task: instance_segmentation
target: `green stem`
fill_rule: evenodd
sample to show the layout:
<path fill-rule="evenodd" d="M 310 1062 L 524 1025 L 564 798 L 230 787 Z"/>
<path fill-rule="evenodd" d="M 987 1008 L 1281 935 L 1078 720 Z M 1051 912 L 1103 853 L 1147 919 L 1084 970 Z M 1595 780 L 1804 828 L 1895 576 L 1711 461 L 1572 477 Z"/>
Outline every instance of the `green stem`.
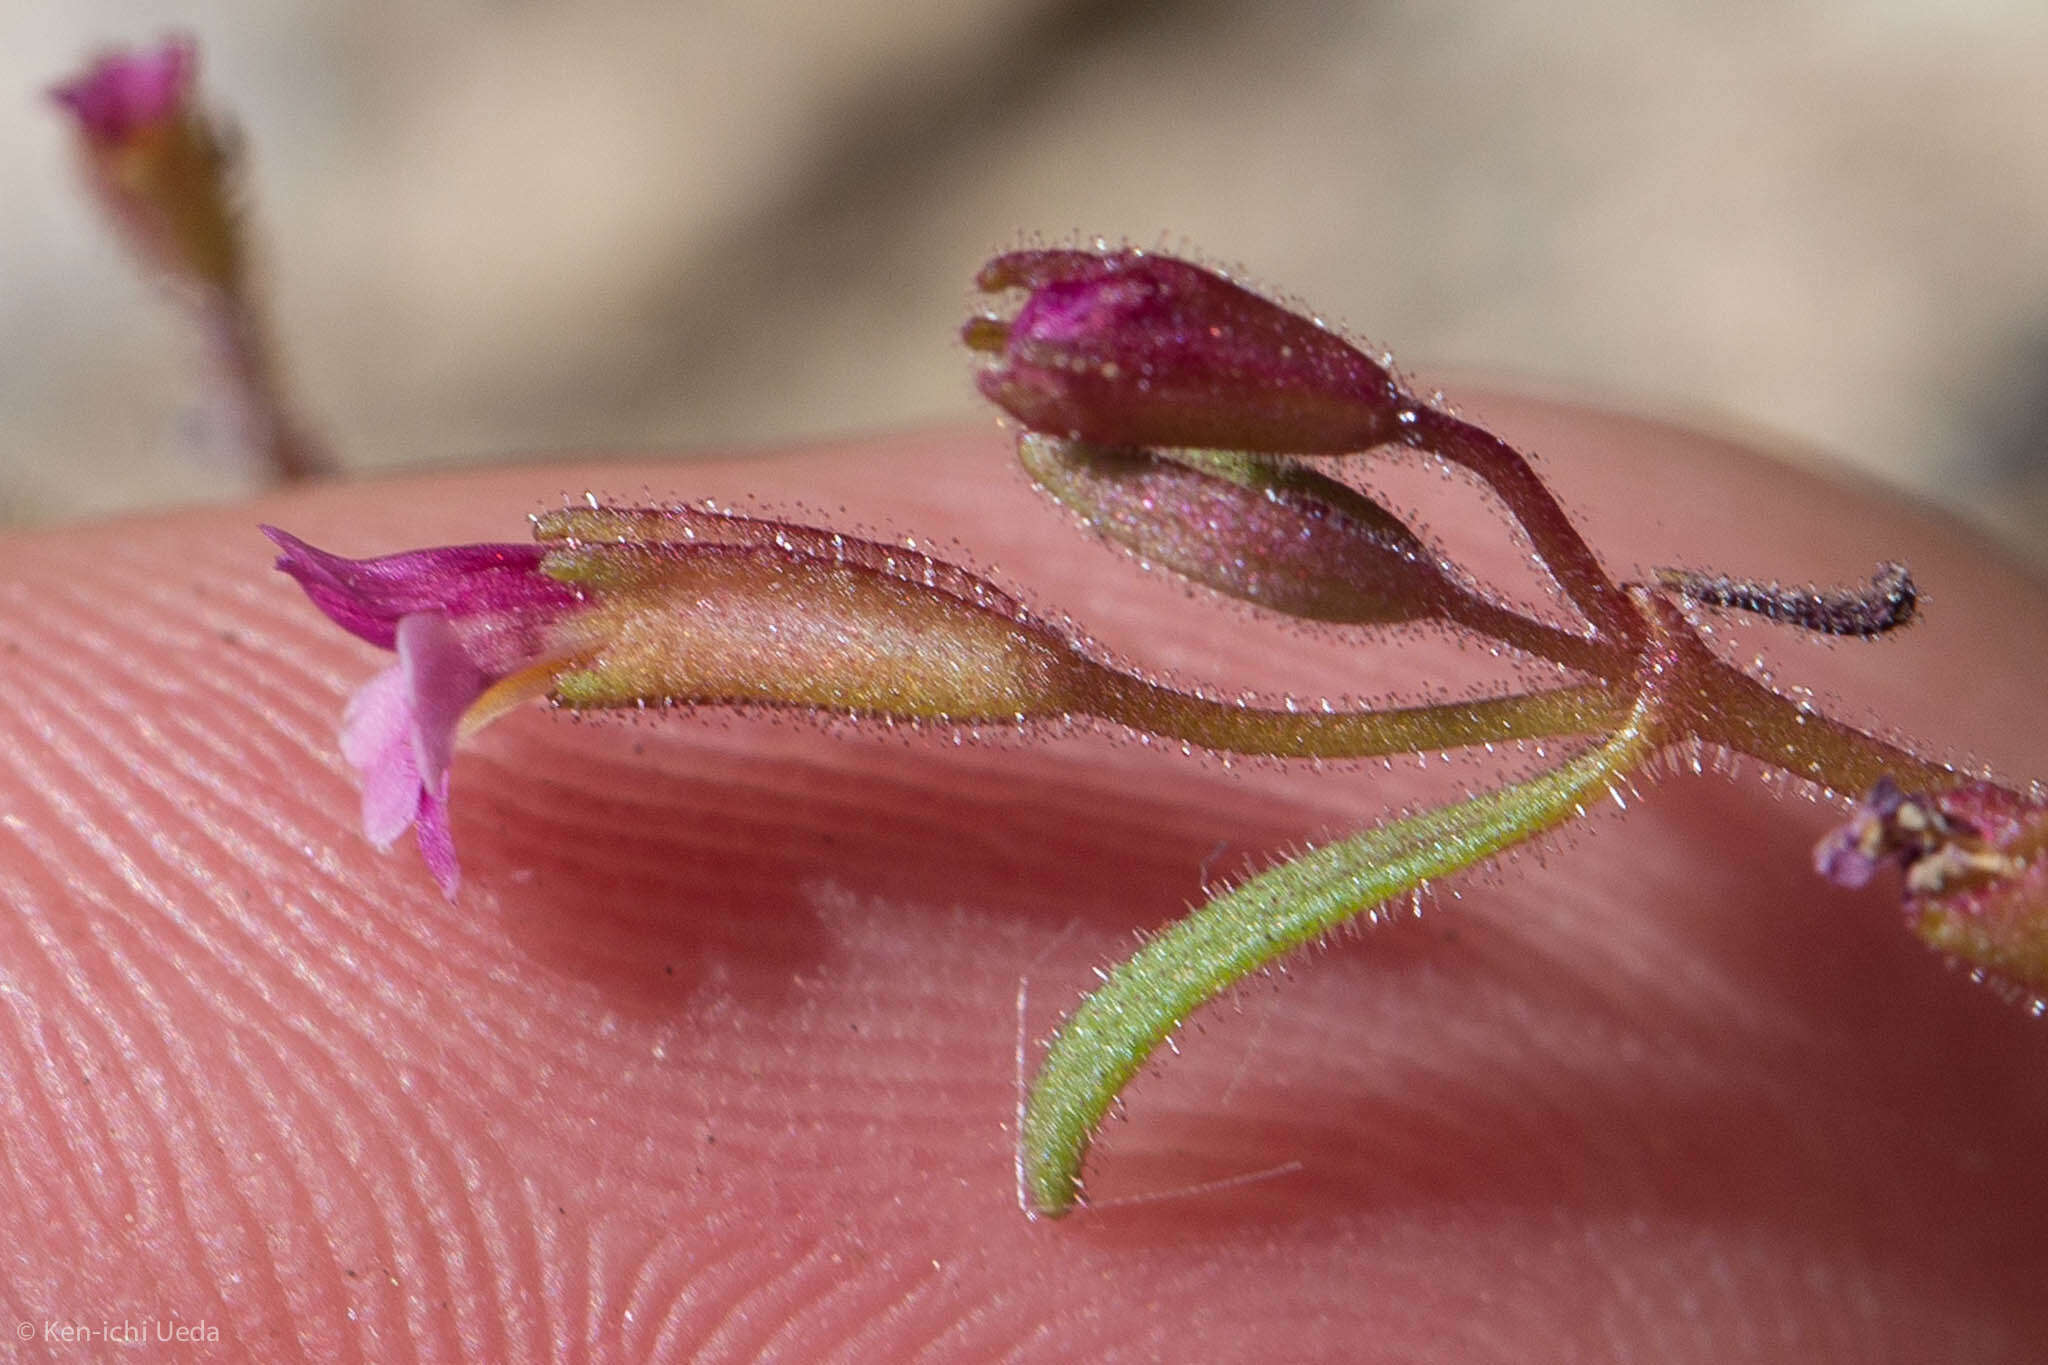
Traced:
<path fill-rule="evenodd" d="M 1365 711 L 1275 710 L 1209 700 L 1106 667 L 1088 673 L 1079 685 L 1082 696 L 1076 709 L 1146 732 L 1217 751 L 1286 758 L 1350 758 L 1444 750 L 1484 744 L 1608 732 L 1626 719 L 1632 699 L 1609 686 L 1584 685 L 1454 703 Z"/>

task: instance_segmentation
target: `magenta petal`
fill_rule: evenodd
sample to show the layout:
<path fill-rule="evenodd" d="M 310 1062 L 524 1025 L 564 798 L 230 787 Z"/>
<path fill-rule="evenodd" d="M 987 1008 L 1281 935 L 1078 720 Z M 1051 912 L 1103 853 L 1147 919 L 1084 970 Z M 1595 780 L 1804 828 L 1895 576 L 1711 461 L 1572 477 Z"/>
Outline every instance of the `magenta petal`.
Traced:
<path fill-rule="evenodd" d="M 423 860 L 446 897 L 453 901 L 460 885 L 461 875 L 449 822 L 448 797 L 448 775 L 444 772 L 438 785 L 421 789 L 417 834 L 417 841 Z"/>
<path fill-rule="evenodd" d="M 408 614 L 396 624 L 395 642 L 411 708 L 413 753 L 420 784 L 428 791 L 444 790 L 460 717 L 489 684 L 490 678 L 472 662 L 450 620 L 438 611 Z"/>
<path fill-rule="evenodd" d="M 379 848 L 387 848 L 413 823 L 421 804 L 421 787 L 415 755 L 415 723 L 410 691 L 403 667 L 394 666 L 379 673 L 352 695 L 344 712 L 340 743 L 344 757 L 357 772 L 362 792 L 362 820 L 365 836 Z"/>
<path fill-rule="evenodd" d="M 282 551 L 275 566 L 298 582 L 317 607 L 345 629 L 379 648 L 394 649 L 396 623 L 409 613 L 439 611 L 454 619 L 481 618 L 485 624 L 507 627 L 520 637 L 546 626 L 581 599 L 575 591 L 538 572 L 545 546 L 513 543 L 448 546 L 359 560 L 325 552 L 273 526 L 261 529 Z M 522 640 L 505 642 L 512 652 L 530 647 Z"/>

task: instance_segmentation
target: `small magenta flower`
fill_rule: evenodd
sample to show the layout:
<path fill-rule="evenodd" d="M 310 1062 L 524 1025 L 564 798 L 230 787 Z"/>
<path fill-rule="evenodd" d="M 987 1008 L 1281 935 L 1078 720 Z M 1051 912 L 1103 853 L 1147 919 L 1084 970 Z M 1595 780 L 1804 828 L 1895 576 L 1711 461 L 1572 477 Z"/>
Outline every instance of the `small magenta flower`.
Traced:
<path fill-rule="evenodd" d="M 332 555 L 272 527 L 264 531 L 282 549 L 277 564 L 332 621 L 371 645 L 397 653 L 397 662 L 355 691 L 345 710 L 340 747 L 361 781 L 364 832 L 382 848 L 416 825 L 422 856 L 451 898 L 461 878 L 449 828 L 450 765 L 456 742 L 528 699 L 590 709 L 703 704 L 782 705 L 907 721 L 986 723 L 1071 713 L 1143 709 L 1149 685 L 1099 665 L 993 585 L 917 552 L 788 523 L 684 507 L 616 508 L 591 505 L 535 518 L 536 543 L 438 547 L 359 561 Z"/>
<path fill-rule="evenodd" d="M 230 145 L 200 108 L 196 98 L 197 52 L 191 40 L 178 36 L 150 50 L 108 53 L 81 75 L 50 90 L 51 99 L 70 113 L 76 123 L 87 179 L 123 235 L 143 259 L 177 279 L 199 282 L 229 293 L 240 288 L 243 256 L 229 185 L 231 165 Z"/>
<path fill-rule="evenodd" d="M 1333 332 L 1209 270 L 1178 259 L 1136 251 L 1035 250 L 1006 254 L 989 261 L 976 279 L 983 291 L 1025 290 L 1024 302 L 1012 318 L 977 317 L 964 326 L 963 338 L 971 348 L 998 357 L 977 379 L 982 392 L 1031 430 L 1103 446 L 1195 447 L 1276 453 L 1331 454 L 1367 449 L 1395 436 L 1404 400 L 1387 370 Z"/>
<path fill-rule="evenodd" d="M 365 834 L 384 847 L 413 825 L 429 868 L 451 896 L 460 878 L 448 826 L 449 768 L 456 743 L 525 700 L 578 709 L 737 705 L 783 707 L 912 725 L 987 726 L 1096 719 L 1191 746 L 1277 756 L 1352 757 L 1585 732 L 1611 721 L 1615 700 L 1589 688 L 1563 688 L 1485 701 L 1381 710 L 1262 708 L 1187 692 L 1123 667 L 982 577 L 913 550 L 790 522 L 683 506 L 615 507 L 590 504 L 536 517 L 536 545 L 486 544 L 429 549 L 365 560 L 344 559 L 266 527 L 282 554 L 276 563 L 334 623 L 398 659 L 354 694 L 345 712 L 341 748 L 360 779 Z M 1398 611 L 1455 610 L 1434 596 L 1441 579 L 1394 519 L 1356 495 L 1275 470 L 1271 518 L 1265 488 L 1179 464 L 1159 471 L 1169 492 L 1215 513 L 1211 534 L 1234 545 L 1243 566 L 1215 571 L 1214 586 L 1295 614 L 1321 605 L 1385 620 L 1386 610 L 1334 581 L 1361 568 L 1406 597 Z M 1537 625 L 1509 639 L 1533 653 L 1575 660 L 1583 642 Z M 1320 548 L 1325 574 L 1293 557 L 1302 533 Z"/>
<path fill-rule="evenodd" d="M 555 667 L 576 656 L 564 625 L 583 601 L 583 593 L 540 572 L 545 546 L 492 544 L 446 547 L 358 561 L 330 554 L 273 527 L 263 529 L 282 551 L 277 564 L 332 621 L 374 646 L 396 652 L 399 661 L 356 690 L 344 713 L 340 748 L 361 782 L 364 833 L 382 848 L 417 823 L 420 852 L 445 893 L 453 898 L 461 876 L 448 824 L 449 768 L 459 730 L 474 731 L 526 698 L 544 694 Z"/>

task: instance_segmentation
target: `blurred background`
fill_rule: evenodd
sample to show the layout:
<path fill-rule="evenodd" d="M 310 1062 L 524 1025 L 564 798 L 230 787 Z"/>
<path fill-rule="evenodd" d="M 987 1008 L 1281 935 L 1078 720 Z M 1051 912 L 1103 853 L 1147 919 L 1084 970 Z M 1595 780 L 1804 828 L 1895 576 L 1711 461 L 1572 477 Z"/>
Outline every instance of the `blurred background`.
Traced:
<path fill-rule="evenodd" d="M 239 121 L 267 292 L 298 404 L 352 470 L 370 472 L 568 449 L 694 449 L 983 419 L 956 336 L 976 264 L 996 248 L 1090 237 L 1189 249 L 1300 301 L 1431 376 L 1486 376 L 1757 436 L 1799 458 L 1840 459 L 1963 511 L 2048 565 L 2048 7 L 2035 0 L 1801 0 L 1553 5 L 1092 0 L 631 0 L 557 5 L 518 0 L 0 3 L 0 522 L 37 523 L 235 494 L 248 477 L 205 457 L 197 343 L 92 212 L 76 178 L 68 128 L 42 92 L 103 46 L 195 34 L 207 100 Z"/>

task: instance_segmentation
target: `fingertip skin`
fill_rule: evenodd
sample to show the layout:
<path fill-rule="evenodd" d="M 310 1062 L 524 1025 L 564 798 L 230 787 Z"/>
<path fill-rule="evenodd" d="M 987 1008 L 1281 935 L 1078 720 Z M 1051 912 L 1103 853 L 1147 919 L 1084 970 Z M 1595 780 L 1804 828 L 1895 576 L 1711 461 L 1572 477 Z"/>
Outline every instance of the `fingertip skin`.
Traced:
<path fill-rule="evenodd" d="M 372 847 L 337 736 L 344 699 L 390 659 L 331 626 L 272 564 L 260 521 L 347 556 L 516 538 L 526 515 L 587 490 L 719 498 L 892 536 L 945 537 L 1038 610 L 1063 610 L 1120 655 L 1234 688 L 1378 695 L 1490 676 L 1496 660 L 1429 639 L 1283 632 L 1139 574 L 1037 503 L 998 434 L 942 433 L 750 461 L 612 462 L 348 486 L 0 541 L 0 1248 L 0 1309 L 35 1326 L 22 1360 L 73 1361 L 114 1353 L 42 1336 L 44 1324 L 165 1323 L 217 1328 L 219 1341 L 152 1344 L 153 1358 L 206 1360 L 1149 1359 L 2025 1361 L 2044 1338 L 2048 1032 L 1925 953 L 1881 893 L 1826 887 L 1806 863 L 1830 810 L 1689 771 L 1497 875 L 1442 888 L 1418 918 L 1337 940 L 1190 1021 L 1093 1154 L 1086 1209 L 1058 1224 L 1028 1222 L 1015 1203 L 1015 1068 L 1104 967 L 1218 881 L 1486 774 L 1469 766 L 1231 769 L 1095 731 L 980 747 L 742 713 L 605 723 L 521 710 L 458 753 L 449 772 L 465 885 L 447 901 L 408 842 Z M 1656 424 L 1480 395 L 1485 421 L 1529 448 L 1621 576 L 1676 562 L 1784 582 L 1841 581 L 1898 558 L 1927 590 L 1923 619 L 1895 639 L 1814 648 L 1751 632 L 1718 637 L 1845 707 L 2018 779 L 2048 773 L 2048 734 L 2012 718 L 2039 714 L 2048 599 L 1949 526 Z M 1418 524 L 1488 545 L 1485 503 L 1449 484 Z M 1514 571 L 1520 548 L 1459 553 L 1478 577 Z M 1283 1175 L 1202 1194 L 1175 1190 L 1299 1162 Z"/>

